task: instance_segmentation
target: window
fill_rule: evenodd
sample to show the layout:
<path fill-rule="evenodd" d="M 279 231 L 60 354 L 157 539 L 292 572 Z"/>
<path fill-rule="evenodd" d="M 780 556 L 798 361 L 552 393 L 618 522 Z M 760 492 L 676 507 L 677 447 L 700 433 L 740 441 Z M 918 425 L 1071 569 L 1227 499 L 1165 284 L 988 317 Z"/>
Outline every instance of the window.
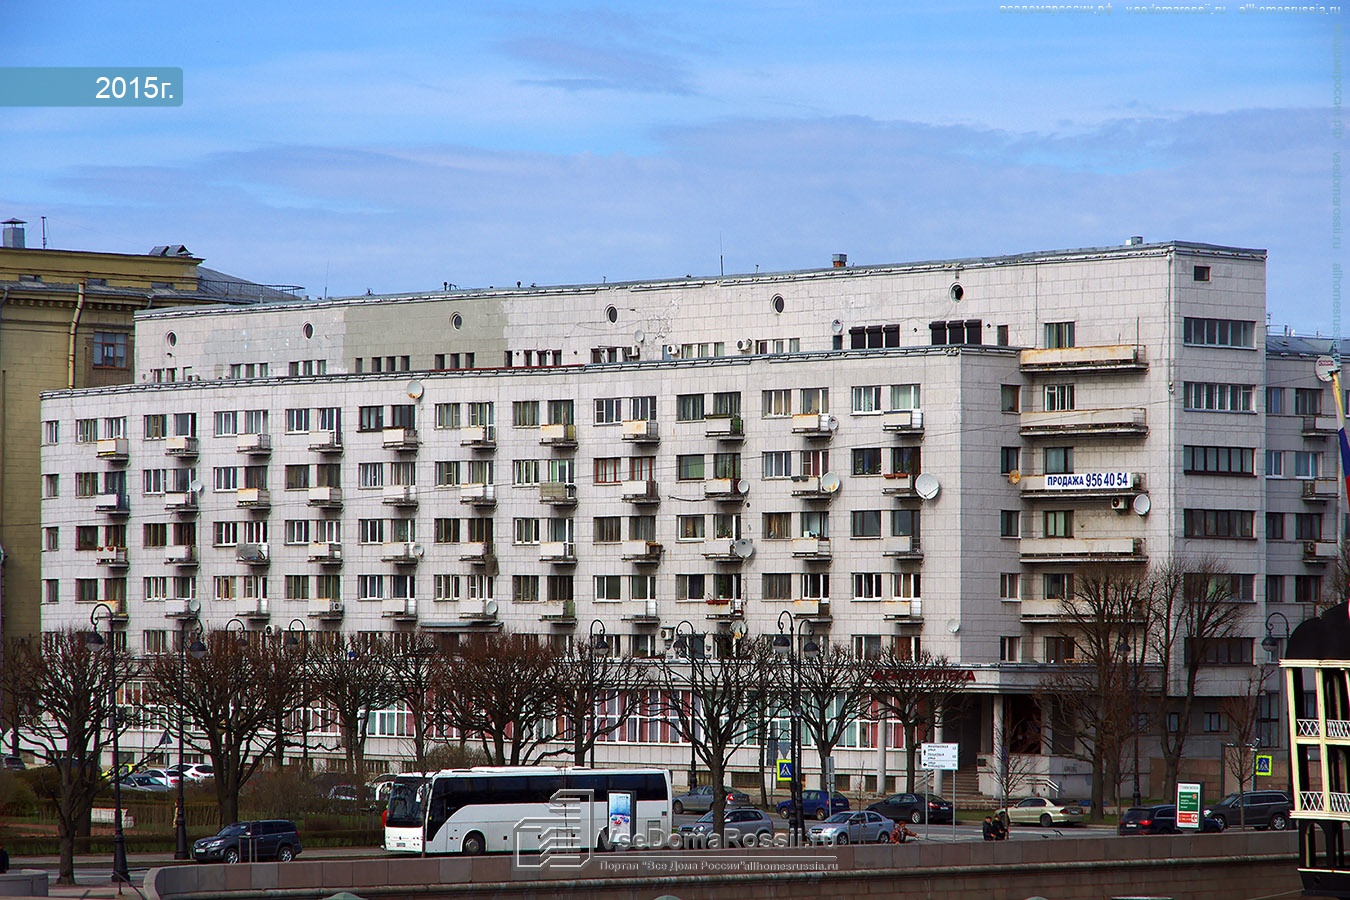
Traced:
<path fill-rule="evenodd" d="M 1050 349 L 1058 349 L 1071 348 L 1075 346 L 1075 322 L 1046 322 L 1044 327 L 1045 335 L 1045 348 Z"/>
<path fill-rule="evenodd" d="M 1043 517 L 1044 536 L 1048 538 L 1069 538 L 1073 536 L 1073 515 L 1072 510 L 1046 510 Z"/>
<path fill-rule="evenodd" d="M 678 515 L 676 519 L 677 540 L 703 540 L 705 536 L 705 515 Z"/>
<path fill-rule="evenodd" d="M 697 480 L 703 480 L 705 471 L 704 464 L 704 456 L 700 454 L 686 454 L 676 456 L 677 470 L 677 479 L 682 481 Z"/>
<path fill-rule="evenodd" d="M 1009 413 L 1019 413 L 1021 406 L 1021 387 L 1017 385 L 1009 385 L 1005 384 L 1000 386 L 1000 407 L 1002 412 Z"/>
<path fill-rule="evenodd" d="M 1248 539 L 1253 537 L 1254 512 L 1245 510 L 1223 510 L 1185 509 L 1183 518 L 1184 522 L 1184 537 L 1192 538 Z"/>
<path fill-rule="evenodd" d="M 1073 575 L 1066 573 L 1044 573 L 1043 578 L 1043 592 L 1046 600 L 1068 600 L 1073 594 Z"/>
<path fill-rule="evenodd" d="M 539 483 L 539 460 L 513 460 L 513 485 L 535 485 Z"/>
<path fill-rule="evenodd" d="M 762 532 L 764 540 L 787 540 L 792 538 L 791 521 L 791 513 L 783 512 L 764 513 L 762 519 Z"/>
<path fill-rule="evenodd" d="M 1006 475 L 1020 470 L 1020 447 L 1002 447 L 1000 450 L 1000 474 Z"/>
<path fill-rule="evenodd" d="M 128 340 L 129 336 L 125 333 L 103 332 L 95 331 L 93 345 L 93 367 L 98 368 L 128 368 Z"/>
<path fill-rule="evenodd" d="M 286 433 L 307 433 L 310 429 L 310 409 L 306 408 L 295 408 L 286 410 Z"/>
<path fill-rule="evenodd" d="M 1301 416 L 1314 416 L 1322 414 L 1322 403 L 1323 393 L 1322 389 L 1304 388 L 1294 388 L 1294 414 Z"/>
<path fill-rule="evenodd" d="M 860 659 L 875 659 L 880 657 L 882 652 L 882 639 L 880 635 L 872 635 L 858 634 L 853 636 L 853 650 L 854 656 Z"/>
<path fill-rule="evenodd" d="M 237 596 L 235 584 L 236 580 L 235 576 L 215 576 L 213 580 L 214 588 L 214 596 L 216 600 L 228 600 L 233 599 Z"/>
<path fill-rule="evenodd" d="M 514 543 L 518 545 L 530 545 L 539 543 L 540 533 L 540 524 L 538 518 L 515 518 L 513 521 Z"/>
<path fill-rule="evenodd" d="M 1253 348 L 1255 322 L 1233 320 L 1185 317 L 1183 325 L 1183 342 L 1188 345 L 1243 348 Z"/>
<path fill-rule="evenodd" d="M 908 536 L 916 539 L 914 545 L 917 550 L 917 540 L 919 536 L 919 520 L 920 512 L 916 509 L 896 509 L 891 511 L 891 536 L 903 537 Z"/>
<path fill-rule="evenodd" d="M 363 432 L 379 431 L 383 429 L 383 406 L 361 406 L 358 411 L 358 431 Z"/>
<path fill-rule="evenodd" d="M 75 439 L 77 443 L 92 443 L 97 441 L 99 437 L 98 424 L 98 419 L 76 419 Z"/>
<path fill-rule="evenodd" d="M 1000 513 L 1000 536 L 1007 538 L 1015 538 L 1020 537 L 1020 514 L 1018 510 L 1002 510 Z"/>
<path fill-rule="evenodd" d="M 1075 409 L 1074 384 L 1053 384 L 1044 386 L 1044 411 L 1063 411 Z"/>
<path fill-rule="evenodd" d="M 595 416 L 594 421 L 596 425 L 611 424 L 618 424 L 621 420 L 621 400 L 616 398 L 595 399 Z"/>
<path fill-rule="evenodd" d="M 852 391 L 852 413 L 861 414 L 877 413 L 882 411 L 882 386 L 853 386 Z"/>
<path fill-rule="evenodd" d="M 792 471 L 792 451 L 767 451 L 762 454 L 762 478 L 767 479 L 779 479 L 791 477 Z"/>
<path fill-rule="evenodd" d="M 628 479 L 634 481 L 654 481 L 655 457 L 649 456 L 634 456 L 629 459 L 629 474 Z"/>
<path fill-rule="evenodd" d="M 546 580 L 547 590 L 547 599 L 552 602 L 562 602 L 574 600 L 574 581 L 572 575 L 549 575 Z"/>
<path fill-rule="evenodd" d="M 572 400 L 550 400 L 548 404 L 548 423 L 553 424 L 574 424 L 574 404 Z"/>
<path fill-rule="evenodd" d="M 779 389 L 775 390 L 766 390 L 762 392 L 762 398 L 761 415 L 765 418 L 776 418 L 787 417 L 791 415 L 791 400 L 792 392 L 788 389 Z"/>
<path fill-rule="evenodd" d="M 59 550 L 59 527 L 43 527 L 43 551 L 54 551 Z"/>
<path fill-rule="evenodd" d="M 286 600 L 308 600 L 310 596 L 310 577 L 303 575 L 286 575 L 284 579 L 284 595 Z"/>
<path fill-rule="evenodd" d="M 539 423 L 539 401 L 514 401 L 512 405 L 512 422 L 514 427 L 537 427 Z"/>
<path fill-rule="evenodd" d="M 310 522 L 306 520 L 286 520 L 284 524 L 284 540 L 287 545 L 301 545 L 310 543 Z"/>
<path fill-rule="evenodd" d="M 77 578 L 75 582 L 75 598 L 77 602 L 98 602 L 98 585 L 96 579 L 88 578 Z"/>
<path fill-rule="evenodd" d="M 218 492 L 238 491 L 238 467 L 216 467 L 214 470 L 214 490 Z"/>
<path fill-rule="evenodd" d="M 896 474 L 918 475 L 921 471 L 921 449 L 916 446 L 907 446 L 905 447 L 892 447 L 891 452 L 891 471 Z"/>
<path fill-rule="evenodd" d="M 730 539 L 735 540 L 741 538 L 741 520 L 739 514 L 718 513 L 713 515 L 714 533 L 714 539 Z"/>
<path fill-rule="evenodd" d="M 308 465 L 285 465 L 285 490 L 302 490 L 310 487 L 310 469 Z"/>
<path fill-rule="evenodd" d="M 1202 665 L 1215 666 L 1226 666 L 1249 665 L 1253 664 L 1253 642 L 1252 638 L 1235 637 L 1233 638 L 1211 638 L 1203 642 L 1200 660 Z M 1184 649 L 1185 658 L 1188 663 L 1194 659 L 1197 648 L 1192 646 L 1192 640 L 1186 639 Z"/>
<path fill-rule="evenodd" d="M 1020 650 L 1020 637 L 1014 636 L 1005 636 L 1000 638 L 1000 662 L 1017 662 L 1021 661 Z"/>
<path fill-rule="evenodd" d="M 1294 602 L 1306 604 L 1317 603 L 1322 599 L 1322 575 L 1294 575 Z"/>
<path fill-rule="evenodd" d="M 617 543 L 621 541 L 621 519 L 617 516 L 606 516 L 604 517 L 595 517 L 593 523 L 594 543 Z"/>
<path fill-rule="evenodd" d="M 1070 637 L 1063 636 L 1046 636 L 1044 640 L 1044 663 L 1062 663 L 1074 661 L 1075 656 L 1074 640 Z"/>
<path fill-rule="evenodd" d="M 1295 521 L 1295 540 L 1314 541 L 1321 541 L 1323 532 L 1323 516 L 1319 513 L 1296 513 L 1294 517 Z"/>
<path fill-rule="evenodd" d="M 434 483 L 438 487 L 454 486 L 460 484 L 460 461 L 437 461 L 434 465 Z"/>
<path fill-rule="evenodd" d="M 931 344 L 935 346 L 968 344 L 979 345 L 982 341 L 982 322 L 978 320 L 935 321 L 930 323 Z"/>
<path fill-rule="evenodd" d="M 823 539 L 829 539 L 829 521 L 828 512 L 822 511 L 803 511 L 800 515 L 800 522 L 803 537 L 813 537 Z"/>
<path fill-rule="evenodd" d="M 1249 412 L 1253 410 L 1252 401 L 1253 385 L 1224 384 L 1197 382 L 1183 382 L 1183 409 L 1193 411 L 1238 412 Z"/>
<path fill-rule="evenodd" d="M 636 421 L 655 421 L 657 411 L 656 396 L 641 396 L 630 398 L 630 419 Z"/>
<path fill-rule="evenodd" d="M 372 600 L 384 598 L 384 577 L 380 575 L 358 575 L 358 600 Z"/>
<path fill-rule="evenodd" d="M 685 394 L 676 396 L 677 413 L 677 421 L 699 421 L 704 419 L 704 394 Z"/>
<path fill-rule="evenodd" d="M 598 575 L 594 577 L 595 589 L 595 598 L 597 602 L 622 600 L 621 586 L 622 582 L 622 577 L 618 575 Z"/>
<path fill-rule="evenodd" d="M 1285 514 L 1276 512 L 1266 512 L 1266 540 L 1283 540 L 1285 537 Z"/>
<path fill-rule="evenodd" d="M 711 416 L 721 418 L 740 416 L 740 392 L 715 392 L 713 396 L 713 407 Z"/>
<path fill-rule="evenodd" d="M 1209 282 L 1211 279 L 1211 266 L 1197 265 L 1193 269 L 1193 281 L 1198 282 Z"/>
<path fill-rule="evenodd" d="M 920 410 L 920 386 L 916 384 L 896 384 L 890 386 L 890 403 L 888 409 L 893 410 Z"/>
<path fill-rule="evenodd" d="M 853 573 L 853 600 L 879 600 L 883 595 L 883 574 L 879 572 L 867 572 L 863 573 Z"/>
<path fill-rule="evenodd" d="M 48 420 L 43 422 L 43 445 L 53 445 L 59 443 L 60 423 L 55 420 Z M 150 436 L 147 429 L 147 440 Z M 152 417 L 146 416 L 147 420 Z"/>
<path fill-rule="evenodd" d="M 762 599 L 766 601 L 776 601 L 791 600 L 792 575 L 788 573 L 764 573 L 762 577 Z"/>
<path fill-rule="evenodd" d="M 676 600 L 688 600 L 696 601 L 705 599 L 706 588 L 705 583 L 705 576 L 701 574 L 676 574 Z"/>
<path fill-rule="evenodd" d="M 999 596 L 1001 600 L 1010 601 L 1021 601 L 1021 582 L 1019 573 L 1001 573 L 999 577 Z"/>
<path fill-rule="evenodd" d="M 899 572 L 892 575 L 893 588 L 892 595 L 894 599 L 921 599 L 921 578 L 919 572 Z"/>
<path fill-rule="evenodd" d="M 359 541 L 363 544 L 379 544 L 384 542 L 384 527 L 385 523 L 383 519 L 358 519 Z"/>
<path fill-rule="evenodd" d="M 735 479 L 741 476 L 740 453 L 713 453 L 714 478 L 723 479 Z"/>
<path fill-rule="evenodd" d="M 1315 451 L 1294 451 L 1294 478 L 1312 479 L 1319 478 L 1323 453 Z"/>
<path fill-rule="evenodd" d="M 143 493 L 157 495 L 165 493 L 166 475 L 166 469 L 148 469 L 143 471 Z"/>
<path fill-rule="evenodd" d="M 800 408 L 802 414 L 821 414 L 829 412 L 829 393 L 828 388 L 802 388 L 800 392 Z"/>
<path fill-rule="evenodd" d="M 802 450 L 801 455 L 801 474 L 808 477 L 819 477 L 829 472 L 829 450 Z"/>
<path fill-rule="evenodd" d="M 851 451 L 852 463 L 852 475 L 859 476 L 878 475 L 882 474 L 882 453 L 881 448 L 855 448 Z"/>
<path fill-rule="evenodd" d="M 167 416 L 163 414 L 155 414 L 143 416 L 143 430 L 145 440 L 163 440 L 167 433 Z M 44 428 L 44 443 L 56 443 L 55 435 L 48 441 L 49 436 Z M 44 423 L 44 425 L 49 424 L 55 425 L 57 423 Z"/>
<path fill-rule="evenodd" d="M 855 538 L 876 538 L 881 536 L 881 510 L 853 510 L 851 514 L 851 536 Z"/>
<path fill-rule="evenodd" d="M 234 436 L 238 434 L 238 415 L 236 411 L 217 411 L 214 415 L 214 420 L 215 428 L 214 432 L 216 436 Z"/>
<path fill-rule="evenodd" d="M 1254 450 L 1249 448 L 1196 446 L 1186 445 L 1183 449 L 1183 465 L 1185 473 L 1192 474 L 1254 475 Z"/>
<path fill-rule="evenodd" d="M 1203 710 L 1203 721 L 1202 728 L 1205 733 L 1227 733 L 1229 729 L 1227 718 L 1222 712 L 1210 709 Z"/>
<path fill-rule="evenodd" d="M 437 543 L 458 543 L 460 539 L 460 519 L 439 517 L 433 520 L 433 540 Z"/>
<path fill-rule="evenodd" d="M 1284 389 L 1278 387 L 1268 386 L 1266 389 L 1266 411 L 1268 415 L 1284 415 Z"/>
<path fill-rule="evenodd" d="M 1265 598 L 1267 603 L 1282 603 L 1285 599 L 1284 589 L 1285 585 L 1285 576 L 1273 575 L 1266 576 L 1265 593 Z"/>
<path fill-rule="evenodd" d="M 213 523 L 213 546 L 235 546 L 238 542 L 238 523 L 231 521 L 218 521 Z"/>
<path fill-rule="evenodd" d="M 247 434 L 262 434 L 267 433 L 268 427 L 268 410 L 247 410 L 243 412 L 243 431 Z"/>
<path fill-rule="evenodd" d="M 360 488 L 378 488 L 384 486 L 384 468 L 382 463 L 375 462 L 358 463 L 358 484 Z"/>
<path fill-rule="evenodd" d="M 612 458 L 595 458 L 594 463 L 594 483 L 599 484 L 617 484 L 621 481 L 620 470 L 621 458 L 614 457 Z"/>
<path fill-rule="evenodd" d="M 1284 476 L 1284 455 L 1283 451 L 1275 450 L 1266 450 L 1266 476 L 1269 478 L 1280 478 Z"/>
<path fill-rule="evenodd" d="M 829 599 L 830 593 L 829 572 L 810 572 L 801 574 L 802 600 L 820 600 Z"/>
<path fill-rule="evenodd" d="M 460 403 L 437 403 L 434 408 L 434 429 L 456 429 L 460 427 L 461 418 L 460 413 Z"/>
<path fill-rule="evenodd" d="M 539 587 L 539 575 L 512 575 L 512 599 L 518 602 L 536 602 L 540 600 Z"/>

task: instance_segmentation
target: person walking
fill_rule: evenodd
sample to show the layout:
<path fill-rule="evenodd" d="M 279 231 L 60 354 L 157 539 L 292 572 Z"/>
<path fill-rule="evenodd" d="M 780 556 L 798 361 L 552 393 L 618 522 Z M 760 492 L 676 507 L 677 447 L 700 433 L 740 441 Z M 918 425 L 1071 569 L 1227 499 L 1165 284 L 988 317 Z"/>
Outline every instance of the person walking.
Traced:
<path fill-rule="evenodd" d="M 0 874 L 8 872 L 10 865 L 10 860 L 8 852 L 4 848 L 2 844 L 0 844 Z"/>

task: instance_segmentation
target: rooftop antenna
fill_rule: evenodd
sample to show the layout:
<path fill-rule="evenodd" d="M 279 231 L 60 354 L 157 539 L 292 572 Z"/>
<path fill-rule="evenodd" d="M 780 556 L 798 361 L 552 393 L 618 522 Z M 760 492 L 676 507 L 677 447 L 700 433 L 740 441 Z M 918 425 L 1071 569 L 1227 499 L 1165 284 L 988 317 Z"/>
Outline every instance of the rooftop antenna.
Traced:
<path fill-rule="evenodd" d="M 41 231 L 42 249 L 46 250 L 48 245 L 47 234 L 47 218 L 44 214 L 41 218 Z"/>
<path fill-rule="evenodd" d="M 331 259 L 330 261 L 326 261 L 324 286 L 323 295 L 324 300 L 328 299 L 328 293 L 329 271 L 331 263 Z"/>
<path fill-rule="evenodd" d="M 719 230 L 719 268 L 720 274 L 723 278 L 725 275 L 724 259 L 723 246 L 723 239 L 722 232 Z"/>

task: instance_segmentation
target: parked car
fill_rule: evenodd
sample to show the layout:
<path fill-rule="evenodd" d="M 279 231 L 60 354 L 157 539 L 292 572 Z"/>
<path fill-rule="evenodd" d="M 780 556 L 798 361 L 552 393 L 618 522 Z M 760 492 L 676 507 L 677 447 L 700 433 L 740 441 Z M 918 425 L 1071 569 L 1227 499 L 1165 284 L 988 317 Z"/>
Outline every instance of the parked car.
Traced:
<path fill-rule="evenodd" d="M 1133 807 L 1126 810 L 1121 814 L 1117 830 L 1119 835 L 1140 834 L 1176 834 L 1182 831 L 1177 824 L 1176 805 L 1158 805 L 1149 807 Z M 1224 830 L 1223 824 L 1212 816 L 1202 816 L 1200 833 L 1218 833 Z"/>
<path fill-rule="evenodd" d="M 895 824 L 891 819 L 869 810 L 839 812 L 808 828 L 807 839 L 811 844 L 888 843 Z"/>
<path fill-rule="evenodd" d="M 205 781 L 214 777 L 214 770 L 211 764 L 185 764 L 181 766 L 176 765 L 168 767 L 166 771 L 172 774 L 182 774 L 190 784 Z"/>
<path fill-rule="evenodd" d="M 850 804 L 847 798 L 837 791 L 827 795 L 827 791 L 816 789 L 802 790 L 804 817 L 815 818 L 824 821 L 832 814 L 850 810 Z M 776 808 L 779 815 L 788 819 L 793 801 L 789 799 L 778 803 Z"/>
<path fill-rule="evenodd" d="M 3 768 L 9 771 L 21 771 L 26 769 L 26 765 L 22 757 L 17 755 L 7 755 L 4 757 Z"/>
<path fill-rule="evenodd" d="M 302 851 L 301 843 L 295 823 L 288 820 L 262 820 L 234 823 L 223 828 L 214 836 L 196 841 L 193 846 L 193 857 L 197 862 L 220 861 L 228 863 L 274 859 L 281 862 L 289 862 Z"/>
<path fill-rule="evenodd" d="M 673 801 L 673 813 L 680 814 L 687 812 L 706 812 L 711 810 L 715 797 L 719 794 L 725 797 L 729 797 L 728 806 L 738 806 L 749 805 L 750 801 L 749 796 L 744 791 L 722 788 L 716 790 L 710 785 L 702 785 L 694 788 L 684 794 L 676 796 Z"/>
<path fill-rule="evenodd" d="M 173 788 L 166 779 L 149 773 L 139 772 L 124 776 L 119 783 L 120 790 L 127 791 L 161 793 L 170 792 Z"/>
<path fill-rule="evenodd" d="M 145 774 L 164 781 L 171 787 L 176 788 L 180 777 L 178 773 L 158 768 L 147 768 L 138 770 L 139 774 Z"/>
<path fill-rule="evenodd" d="M 1038 824 L 1044 827 L 1049 827 L 1056 824 L 1076 824 L 1081 822 L 1084 814 L 1082 808 L 1076 804 L 1071 805 L 1039 797 L 1029 797 L 998 811 L 998 815 L 1006 821 L 1013 824 Z"/>
<path fill-rule="evenodd" d="M 1203 813 L 1221 822 L 1224 828 L 1242 825 L 1279 830 L 1288 828 L 1292 806 L 1291 798 L 1282 791 L 1261 790 L 1229 794 L 1217 803 L 1205 809 Z"/>
<path fill-rule="evenodd" d="M 357 802 L 358 796 L 358 791 L 356 786 L 348 784 L 340 784 L 332 787 L 328 792 L 328 799 L 348 803 L 353 803 Z"/>
<path fill-rule="evenodd" d="M 951 803 L 938 797 L 931 796 L 921 793 L 897 793 L 867 806 L 868 810 L 878 813 L 895 821 L 904 821 L 916 824 L 926 822 L 933 824 L 948 824 L 952 822 L 953 811 Z"/>
<path fill-rule="evenodd" d="M 755 807 L 741 807 L 728 810 L 725 815 L 724 835 L 726 842 L 730 843 L 752 834 L 760 841 L 772 838 L 775 832 L 774 820 L 765 812 Z M 680 826 L 679 832 L 683 835 L 706 835 L 715 832 L 713 812 L 708 812 L 694 823 Z"/>

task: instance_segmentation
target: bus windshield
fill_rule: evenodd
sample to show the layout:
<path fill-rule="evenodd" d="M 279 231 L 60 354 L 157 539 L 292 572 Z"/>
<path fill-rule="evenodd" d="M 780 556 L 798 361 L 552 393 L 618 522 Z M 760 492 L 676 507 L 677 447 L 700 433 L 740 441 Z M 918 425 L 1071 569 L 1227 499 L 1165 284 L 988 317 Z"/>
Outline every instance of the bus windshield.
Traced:
<path fill-rule="evenodd" d="M 422 776 L 412 777 L 399 776 L 393 783 L 387 808 L 386 827 L 421 827 L 423 818 L 423 800 L 428 779 Z"/>

